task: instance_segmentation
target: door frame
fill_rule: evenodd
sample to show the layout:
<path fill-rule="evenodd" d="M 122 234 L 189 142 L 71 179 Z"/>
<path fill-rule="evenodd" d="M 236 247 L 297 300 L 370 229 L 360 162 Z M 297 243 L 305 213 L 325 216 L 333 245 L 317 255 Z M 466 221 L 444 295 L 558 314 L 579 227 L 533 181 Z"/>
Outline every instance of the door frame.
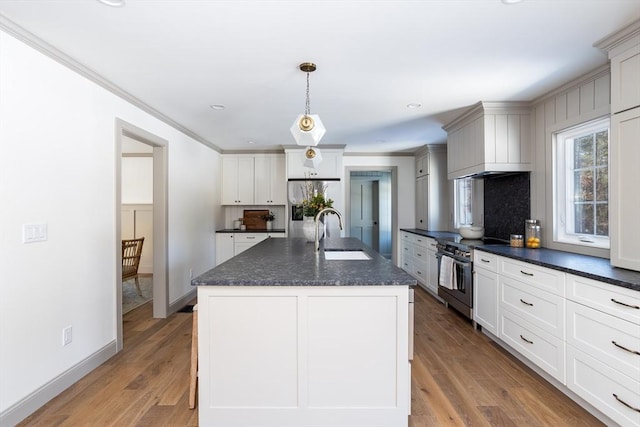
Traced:
<path fill-rule="evenodd" d="M 121 212 L 122 198 L 122 137 L 126 136 L 153 147 L 153 318 L 166 318 L 169 312 L 168 271 L 168 248 L 167 244 L 168 226 L 167 216 L 168 208 L 167 198 L 168 192 L 168 172 L 167 149 L 168 141 L 117 117 L 115 123 L 116 144 L 115 191 L 115 210 L 116 224 L 114 237 L 116 250 L 116 328 L 117 334 L 116 351 L 120 351 L 123 347 L 122 280 L 121 230 L 122 224 Z"/>
<path fill-rule="evenodd" d="M 391 236 L 392 260 L 394 264 L 398 265 L 398 258 L 395 244 L 398 240 L 398 189 L 397 166 L 371 166 L 345 166 L 344 192 L 345 200 L 344 230 L 346 236 L 350 236 L 350 223 L 351 201 L 350 191 L 351 185 L 351 171 L 391 172 Z"/>

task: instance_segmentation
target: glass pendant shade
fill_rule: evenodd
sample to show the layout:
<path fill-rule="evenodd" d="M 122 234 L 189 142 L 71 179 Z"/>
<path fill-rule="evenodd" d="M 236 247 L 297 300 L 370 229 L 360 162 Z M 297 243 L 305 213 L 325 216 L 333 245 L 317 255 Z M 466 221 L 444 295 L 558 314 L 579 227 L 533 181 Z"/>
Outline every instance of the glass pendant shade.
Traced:
<path fill-rule="evenodd" d="M 308 146 L 305 152 L 305 159 L 302 166 L 315 169 L 319 165 L 322 160 L 322 155 L 321 157 L 320 149 L 316 148 Z"/>
<path fill-rule="evenodd" d="M 325 133 L 326 130 L 318 115 L 313 114 L 313 115 L 300 114 L 296 119 L 290 129 L 292 135 L 296 141 L 297 144 L 303 146 L 316 146 Z"/>

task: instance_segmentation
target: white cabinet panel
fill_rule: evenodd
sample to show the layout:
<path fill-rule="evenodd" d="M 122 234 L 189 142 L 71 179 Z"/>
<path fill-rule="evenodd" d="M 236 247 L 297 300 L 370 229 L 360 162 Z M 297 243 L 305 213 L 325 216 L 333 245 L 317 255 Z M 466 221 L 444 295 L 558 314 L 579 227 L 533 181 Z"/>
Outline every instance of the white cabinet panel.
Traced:
<path fill-rule="evenodd" d="M 223 156 L 222 163 L 222 205 L 249 205 L 254 204 L 254 157 L 247 157 Z"/>
<path fill-rule="evenodd" d="M 611 57 L 611 108 L 613 113 L 617 113 L 635 107 L 640 106 L 640 42 L 617 55 Z"/>
<path fill-rule="evenodd" d="M 446 169 L 447 165 L 447 151 L 445 145 L 433 146 L 429 145 L 428 151 L 418 157 L 416 161 L 418 170 L 426 171 L 416 179 L 416 203 L 415 207 L 416 215 L 416 228 L 424 230 L 437 231 L 443 231 L 448 229 L 449 219 L 449 195 L 447 175 Z"/>
<path fill-rule="evenodd" d="M 638 166 L 640 157 L 640 107 L 611 116 L 610 158 L 610 201 L 609 210 L 610 214 L 611 264 L 620 267 L 640 271 L 640 228 L 637 223 L 640 216 L 640 197 L 638 197 L 638 182 L 640 182 L 640 170 Z"/>
<path fill-rule="evenodd" d="M 473 311 L 474 321 L 493 334 L 498 336 L 498 286 L 497 273 L 480 268 L 475 268 L 474 272 Z"/>
<path fill-rule="evenodd" d="M 537 287 L 538 288 L 555 294 L 561 296 L 565 296 L 565 276 L 562 272 L 524 262 L 502 257 L 499 263 L 499 274 L 503 275 Z"/>
<path fill-rule="evenodd" d="M 220 265 L 222 263 L 226 261 L 234 256 L 234 233 L 216 233 L 216 265 Z"/>
<path fill-rule="evenodd" d="M 622 426 L 640 426 L 640 381 L 626 376 L 594 358 L 570 345 L 567 345 L 567 387 Z"/>
<path fill-rule="evenodd" d="M 309 168 L 304 166 L 305 156 L 305 148 L 285 149 L 286 155 L 286 160 L 287 178 L 311 178 L 315 179 L 328 178 L 342 178 L 343 171 L 342 162 L 343 149 L 329 149 L 318 147 L 321 151 L 322 159 L 317 168 Z"/>
<path fill-rule="evenodd" d="M 640 326 L 640 292 L 625 288 L 611 285 L 587 278 L 569 274 L 567 276 L 567 298 L 574 301 L 633 323 Z"/>
<path fill-rule="evenodd" d="M 256 205 L 286 205 L 286 178 L 285 159 L 284 155 L 264 155 L 262 156 L 255 156 L 254 160 L 255 172 L 255 195 L 254 200 Z"/>

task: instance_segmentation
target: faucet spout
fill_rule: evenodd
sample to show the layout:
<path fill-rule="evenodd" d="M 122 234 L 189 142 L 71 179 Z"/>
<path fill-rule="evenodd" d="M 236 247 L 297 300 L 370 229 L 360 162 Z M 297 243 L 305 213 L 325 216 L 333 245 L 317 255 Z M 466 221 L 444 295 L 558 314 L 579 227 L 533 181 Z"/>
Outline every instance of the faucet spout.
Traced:
<path fill-rule="evenodd" d="M 323 209 L 318 212 L 315 218 L 316 227 L 315 234 L 315 244 L 314 248 L 317 253 L 319 250 L 319 229 L 320 217 L 327 212 L 331 212 L 335 213 L 338 217 L 340 230 L 343 230 L 342 214 L 337 210 L 333 208 L 329 207 Z"/>

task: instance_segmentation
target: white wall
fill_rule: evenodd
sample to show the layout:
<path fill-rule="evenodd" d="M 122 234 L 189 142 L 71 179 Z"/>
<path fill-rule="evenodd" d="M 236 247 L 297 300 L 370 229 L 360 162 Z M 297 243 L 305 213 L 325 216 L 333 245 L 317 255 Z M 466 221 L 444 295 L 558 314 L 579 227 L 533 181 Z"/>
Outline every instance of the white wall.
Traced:
<path fill-rule="evenodd" d="M 372 167 L 372 170 L 378 167 L 397 167 L 397 225 L 395 230 L 393 230 L 394 240 L 394 261 L 400 259 L 400 248 L 398 236 L 399 229 L 404 228 L 415 228 L 415 159 L 413 155 L 407 156 L 354 156 L 345 154 L 343 158 L 343 165 L 345 169 L 349 167 Z M 344 190 L 342 194 L 347 194 Z"/>
<path fill-rule="evenodd" d="M 192 291 L 188 278 L 189 267 L 197 274 L 213 267 L 215 260 L 213 233 L 220 218 L 218 179 L 220 168 L 219 154 L 5 33 L 0 33 L 0 242 L 0 416 L 5 415 L 42 387 L 116 341 L 116 255 L 121 246 L 116 232 L 116 153 L 115 119 L 119 118 L 168 141 L 168 270 L 170 303 Z M 49 236 L 47 242 L 22 244 L 22 224 L 47 223 Z M 73 326 L 73 342 L 64 348 L 61 342 L 62 328 Z"/>

